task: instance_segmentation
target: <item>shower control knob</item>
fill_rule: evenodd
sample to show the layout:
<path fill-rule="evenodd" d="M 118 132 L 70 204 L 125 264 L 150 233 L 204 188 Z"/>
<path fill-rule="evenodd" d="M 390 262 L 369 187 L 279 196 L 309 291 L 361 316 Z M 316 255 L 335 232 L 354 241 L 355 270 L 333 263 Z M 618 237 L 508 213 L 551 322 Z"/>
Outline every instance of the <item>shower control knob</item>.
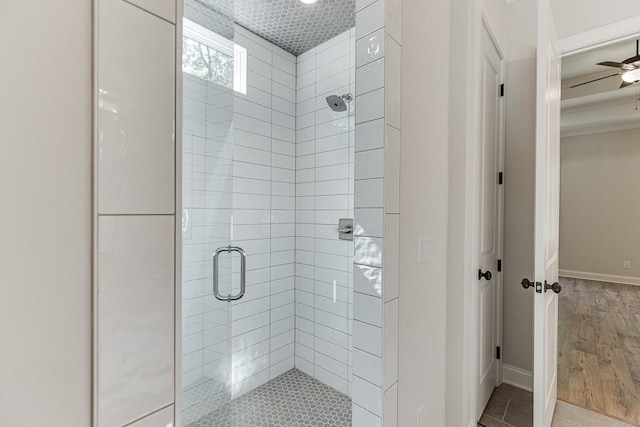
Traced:
<path fill-rule="evenodd" d="M 489 281 L 492 279 L 492 273 L 489 271 L 487 271 L 483 273 L 481 269 L 478 272 L 478 280 L 482 279 L 483 278 Z"/>

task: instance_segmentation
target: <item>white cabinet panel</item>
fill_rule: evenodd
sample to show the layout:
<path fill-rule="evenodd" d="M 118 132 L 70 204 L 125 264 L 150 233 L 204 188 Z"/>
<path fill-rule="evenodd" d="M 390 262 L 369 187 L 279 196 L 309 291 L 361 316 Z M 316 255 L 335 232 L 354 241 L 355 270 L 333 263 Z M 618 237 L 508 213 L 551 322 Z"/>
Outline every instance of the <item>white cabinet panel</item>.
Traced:
<path fill-rule="evenodd" d="M 171 22 L 175 23 L 176 17 L 176 7 L 175 0 L 126 0 L 140 7 Z"/>
<path fill-rule="evenodd" d="M 174 129 L 175 107 L 175 26 L 132 5 L 120 0 L 100 1 L 98 33 L 98 85 L 99 95 L 98 132 L 98 208 L 100 214 L 159 213 L 174 213 L 174 164 L 175 152 Z"/>
<path fill-rule="evenodd" d="M 173 427 L 174 415 L 174 409 L 173 405 L 162 410 L 148 416 L 130 425 L 129 427 Z"/>
<path fill-rule="evenodd" d="M 97 315 L 98 329 L 98 427 L 120 426 L 172 403 L 174 392 L 174 216 L 101 216 L 98 222 L 98 311 Z"/>

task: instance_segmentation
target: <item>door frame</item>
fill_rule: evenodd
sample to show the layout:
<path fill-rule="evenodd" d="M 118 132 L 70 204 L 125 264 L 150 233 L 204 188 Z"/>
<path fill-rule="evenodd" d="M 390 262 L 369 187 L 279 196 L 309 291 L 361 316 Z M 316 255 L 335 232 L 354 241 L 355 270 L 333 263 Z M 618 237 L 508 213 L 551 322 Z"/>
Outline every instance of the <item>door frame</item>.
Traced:
<path fill-rule="evenodd" d="M 477 272 L 479 260 L 479 212 L 477 208 L 478 191 L 477 176 L 480 167 L 479 148 L 480 117 L 478 107 L 481 101 L 480 68 L 482 53 L 482 30 L 486 28 L 502 59 L 503 81 L 507 81 L 506 58 L 506 9 L 489 9 L 484 2 L 471 2 L 464 5 L 456 12 L 467 17 L 452 34 L 460 35 L 452 40 L 452 45 L 465 50 L 457 60 L 460 66 L 452 69 L 452 78 L 460 82 L 451 90 L 449 182 L 449 220 L 447 322 L 447 373 L 446 418 L 448 424 L 476 427 L 478 363 L 479 359 L 477 320 L 478 305 Z M 504 160 L 504 148 L 505 120 L 503 106 L 501 153 Z M 499 344 L 502 348 L 502 313 L 499 313 Z M 498 363 L 498 384 L 502 382 L 502 364 Z M 502 283 L 499 284 L 500 308 L 502 299 Z M 500 228 L 503 228 L 503 214 Z"/>
<path fill-rule="evenodd" d="M 175 146 L 175 258 L 174 270 L 175 274 L 174 319 L 175 328 L 174 333 L 174 427 L 182 427 L 182 408 L 183 404 L 182 381 L 182 285 L 182 253 L 183 249 L 182 224 L 178 219 L 182 220 L 183 198 L 182 186 L 183 182 L 183 160 L 182 156 L 183 142 L 182 132 L 183 126 L 183 97 L 182 52 L 184 5 L 184 0 L 176 0 L 176 41 L 175 46 L 176 50 L 175 73 L 176 79 L 175 132 L 174 130 Z"/>
<path fill-rule="evenodd" d="M 476 427 L 478 361 L 477 336 L 477 288 L 478 248 L 477 227 L 474 222 L 477 196 L 476 179 L 479 166 L 478 150 L 480 89 L 481 40 L 483 25 L 487 28 L 503 60 L 505 71 L 502 78 L 507 81 L 508 73 L 506 69 L 507 27 L 506 5 L 502 2 L 496 2 L 456 0 L 452 2 L 452 13 L 462 18 L 452 21 L 451 36 L 451 48 L 455 55 L 455 66 L 450 69 L 450 80 L 457 83 L 450 86 L 449 127 L 449 206 L 447 262 L 447 334 L 446 403 L 445 414 L 447 425 L 469 427 Z"/>
<path fill-rule="evenodd" d="M 489 37 L 500 57 L 502 84 L 506 82 L 506 56 L 496 37 L 486 16 L 482 14 L 481 24 L 479 28 L 480 34 L 478 46 L 477 64 L 479 65 L 476 70 L 478 82 L 476 89 L 478 110 L 474 117 L 475 125 L 475 133 L 472 146 L 472 153 L 474 160 L 473 174 L 477 178 L 481 172 L 482 164 L 480 147 L 482 128 L 481 105 L 485 102 L 481 93 L 480 74 L 483 51 L 483 41 L 482 32 L 486 30 Z M 473 383 L 474 388 L 473 413 L 476 418 L 479 408 L 477 407 L 480 352 L 479 333 L 479 291 L 477 277 L 474 278 L 471 296 L 472 302 L 475 338 L 473 342 Z M 480 261 L 480 242 L 481 224 L 479 204 L 481 189 L 481 183 L 478 179 L 473 188 L 473 211 L 472 256 L 472 265 L 477 271 Z M 497 259 L 503 259 L 504 235 L 504 185 L 498 185 L 496 180 L 498 203 L 498 223 L 496 228 L 497 238 Z M 499 172 L 504 172 L 505 158 L 506 112 L 504 95 L 500 98 L 498 115 L 500 120 L 498 147 L 499 154 L 497 168 Z M 498 274 L 497 267 L 495 277 L 497 289 L 496 314 L 497 322 L 496 328 L 497 346 L 502 348 L 503 316 L 503 273 Z M 501 358 L 496 361 L 496 386 L 501 385 L 503 364 Z"/>

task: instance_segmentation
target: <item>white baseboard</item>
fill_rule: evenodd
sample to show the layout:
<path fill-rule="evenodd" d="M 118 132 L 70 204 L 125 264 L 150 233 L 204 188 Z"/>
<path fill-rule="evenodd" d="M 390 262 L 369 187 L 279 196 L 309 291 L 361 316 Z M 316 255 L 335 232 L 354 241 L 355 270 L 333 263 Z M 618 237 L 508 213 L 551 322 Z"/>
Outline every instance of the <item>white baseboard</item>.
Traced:
<path fill-rule="evenodd" d="M 503 364 L 503 374 L 502 379 L 503 383 L 509 384 L 522 389 L 529 391 L 533 391 L 533 381 L 532 372 L 521 369 L 507 364 Z"/>
<path fill-rule="evenodd" d="M 559 275 L 565 277 L 598 281 L 623 284 L 636 285 L 640 286 L 640 278 L 634 277 L 623 276 L 602 274 L 598 273 L 584 272 L 568 270 L 559 270 Z"/>

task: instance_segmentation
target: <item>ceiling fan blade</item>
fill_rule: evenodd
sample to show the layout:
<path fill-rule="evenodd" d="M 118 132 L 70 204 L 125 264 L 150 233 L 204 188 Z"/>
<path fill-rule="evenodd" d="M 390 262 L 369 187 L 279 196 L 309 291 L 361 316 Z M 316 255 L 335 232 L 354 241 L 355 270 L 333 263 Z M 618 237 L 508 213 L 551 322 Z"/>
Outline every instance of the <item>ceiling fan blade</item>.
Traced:
<path fill-rule="evenodd" d="M 598 63 L 595 65 L 599 65 L 611 67 L 620 68 L 624 67 L 625 63 L 622 63 L 610 61 L 606 61 Z"/>
<path fill-rule="evenodd" d="M 636 55 L 636 56 L 629 58 L 623 61 L 623 64 L 631 64 L 640 61 L 640 55 Z"/>
<path fill-rule="evenodd" d="M 598 78 L 585 82 L 571 86 L 570 87 L 570 88 L 574 88 L 588 84 L 598 81 L 602 80 L 619 75 L 620 74 L 617 73 Z"/>
<path fill-rule="evenodd" d="M 631 83 L 623 81 L 620 86 L 620 89 L 627 87 L 632 85 L 634 83 Z"/>

